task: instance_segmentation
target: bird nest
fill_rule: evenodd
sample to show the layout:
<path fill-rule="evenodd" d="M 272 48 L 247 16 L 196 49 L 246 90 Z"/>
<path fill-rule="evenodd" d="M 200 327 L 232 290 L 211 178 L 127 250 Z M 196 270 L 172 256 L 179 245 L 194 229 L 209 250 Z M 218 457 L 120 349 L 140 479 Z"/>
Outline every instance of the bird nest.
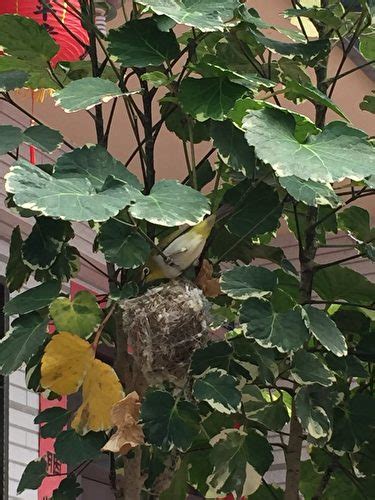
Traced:
<path fill-rule="evenodd" d="M 208 339 L 209 303 L 202 294 L 201 290 L 192 283 L 184 280 L 174 280 L 150 289 L 143 295 L 133 299 L 125 301 L 122 305 L 123 311 L 123 327 L 127 334 L 134 358 L 139 369 L 149 384 L 157 384 L 167 380 L 177 383 L 183 381 L 193 353 L 196 349 L 205 345 Z"/>

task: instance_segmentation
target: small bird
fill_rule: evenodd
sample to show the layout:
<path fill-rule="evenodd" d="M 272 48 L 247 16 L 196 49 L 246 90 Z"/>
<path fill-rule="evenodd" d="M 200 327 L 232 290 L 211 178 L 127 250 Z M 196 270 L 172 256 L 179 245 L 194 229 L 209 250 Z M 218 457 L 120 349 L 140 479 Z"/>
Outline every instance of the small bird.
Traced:
<path fill-rule="evenodd" d="M 145 279 L 145 282 L 149 283 L 161 279 L 172 279 L 179 276 L 199 258 L 215 223 L 216 219 L 216 214 L 212 214 L 201 222 L 181 234 L 180 229 L 170 235 L 166 240 L 162 241 L 159 247 L 162 251 L 163 255 L 153 252 L 143 271 Z"/>

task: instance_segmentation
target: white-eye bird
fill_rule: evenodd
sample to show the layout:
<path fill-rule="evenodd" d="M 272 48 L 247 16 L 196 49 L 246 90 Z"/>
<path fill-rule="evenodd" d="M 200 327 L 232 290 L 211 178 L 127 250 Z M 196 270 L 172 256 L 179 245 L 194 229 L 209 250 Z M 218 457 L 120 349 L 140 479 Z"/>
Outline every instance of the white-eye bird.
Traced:
<path fill-rule="evenodd" d="M 216 214 L 212 214 L 201 222 L 182 233 L 180 229 L 173 233 L 162 242 L 159 246 L 163 253 L 163 255 L 153 252 L 144 269 L 145 281 L 150 282 L 161 279 L 172 279 L 179 276 L 199 258 L 215 223 L 216 219 Z"/>

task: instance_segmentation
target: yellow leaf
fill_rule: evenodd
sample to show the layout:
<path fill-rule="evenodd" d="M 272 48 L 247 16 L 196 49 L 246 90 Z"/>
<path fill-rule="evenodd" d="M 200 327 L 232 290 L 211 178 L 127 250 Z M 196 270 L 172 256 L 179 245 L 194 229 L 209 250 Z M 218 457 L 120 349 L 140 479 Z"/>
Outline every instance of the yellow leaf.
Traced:
<path fill-rule="evenodd" d="M 113 426 L 117 427 L 116 433 L 112 435 L 110 439 L 102 449 L 102 451 L 110 451 L 114 453 L 118 453 L 125 455 L 133 448 L 144 443 L 144 437 L 142 428 L 139 423 L 140 409 L 141 404 L 137 392 L 134 391 L 113 406 L 111 413 L 111 419 Z"/>
<path fill-rule="evenodd" d="M 41 383 L 42 387 L 53 391 L 60 395 L 68 395 L 74 393 L 79 389 L 90 366 L 94 358 L 94 352 L 89 343 L 79 337 L 68 332 L 61 332 L 53 336 L 46 348 L 42 358 L 41 371 Z"/>
<path fill-rule="evenodd" d="M 97 431 L 108 430 L 112 428 L 111 415 L 112 406 L 120 400 L 123 396 L 123 392 L 121 384 L 113 368 L 99 360 L 93 360 L 84 380 L 83 385 L 83 401 L 76 414 L 72 422 L 72 426 L 78 433 L 83 435 L 91 431 Z"/>

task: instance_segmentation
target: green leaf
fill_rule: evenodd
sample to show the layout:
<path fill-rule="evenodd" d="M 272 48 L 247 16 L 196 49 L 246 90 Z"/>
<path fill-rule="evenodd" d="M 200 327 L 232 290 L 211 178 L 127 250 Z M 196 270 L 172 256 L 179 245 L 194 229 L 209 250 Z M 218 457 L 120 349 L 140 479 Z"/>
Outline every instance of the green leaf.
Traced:
<path fill-rule="evenodd" d="M 245 93 L 246 89 L 239 85 L 231 82 L 226 78 L 212 77 L 214 78 L 186 78 L 182 81 L 178 97 L 182 108 L 185 112 L 197 119 L 199 121 L 204 121 L 210 118 L 216 120 L 223 121 L 238 99 Z"/>
<path fill-rule="evenodd" d="M 70 473 L 67 477 L 62 480 L 59 485 L 58 488 L 53 491 L 52 498 L 51 500 L 72 500 L 77 498 L 84 491 L 81 487 L 79 483 L 74 475 Z"/>
<path fill-rule="evenodd" d="M 21 88 L 24 86 L 28 78 L 28 74 L 21 70 L 11 70 L 9 71 L 4 71 L 0 72 L 0 91 L 5 92 L 16 89 Z"/>
<path fill-rule="evenodd" d="M 212 489 L 218 494 L 222 494 L 235 493 L 237 498 L 244 496 L 250 495 L 257 490 L 261 482 L 261 477 L 269 468 L 273 461 L 272 449 L 266 438 L 262 436 L 259 432 L 250 429 L 246 432 L 235 429 L 225 429 L 211 440 L 213 447 L 209 454 L 210 460 L 214 467 L 213 473 L 209 479 L 209 483 Z"/>
<path fill-rule="evenodd" d="M 82 337 L 88 337 L 100 323 L 102 316 L 101 310 L 97 303 L 95 296 L 89 292 L 85 291 L 79 291 L 72 300 L 62 297 L 55 299 L 50 306 L 50 314 L 58 331 L 68 331 Z"/>
<path fill-rule="evenodd" d="M 260 389 L 254 385 L 246 384 L 242 390 L 242 402 L 244 411 L 247 419 L 259 423 L 268 429 L 276 431 L 281 430 L 286 425 L 289 420 L 288 412 L 283 400 L 282 394 L 280 392 L 278 399 L 269 401 L 265 399 Z"/>
<path fill-rule="evenodd" d="M 324 106 L 338 114 L 341 117 L 346 120 L 348 119 L 340 108 L 331 101 L 326 95 L 311 84 L 307 82 L 301 83 L 297 81 L 293 80 L 294 81 L 288 81 L 285 85 L 286 92 L 285 93 L 285 97 L 291 100 L 295 101 L 299 98 L 305 98 L 314 103 Z"/>
<path fill-rule="evenodd" d="M 202 2 L 199 0 L 175 0 L 168 2 L 161 0 L 141 0 L 137 3 L 150 7 L 156 14 L 168 16 L 177 23 L 192 26 L 204 32 L 217 31 L 223 31 L 227 23 L 233 20 L 235 10 L 240 4 L 240 0 L 206 0 Z"/>
<path fill-rule="evenodd" d="M 173 476 L 173 478 L 168 488 L 162 492 L 159 498 L 161 500 L 186 500 L 187 494 L 188 483 L 189 475 L 189 463 L 187 459 L 181 461 L 181 463 L 177 471 Z"/>
<path fill-rule="evenodd" d="M 342 211 L 338 214 L 338 228 L 343 231 L 347 232 L 352 238 L 361 243 L 371 241 L 375 239 L 375 228 L 370 228 L 370 216 L 368 211 L 358 206 L 352 206 Z"/>
<path fill-rule="evenodd" d="M 244 300 L 253 297 L 260 298 L 270 296 L 277 286 L 277 277 L 273 272 L 263 267 L 249 266 L 238 266 L 222 274 L 220 281 L 221 285 L 221 290 L 229 296 L 235 299 Z"/>
<path fill-rule="evenodd" d="M 0 341 L 0 374 L 7 375 L 18 369 L 24 362 L 28 362 L 32 355 L 38 350 L 39 346 L 43 343 L 47 336 L 47 330 L 48 318 L 43 318 L 37 312 L 33 312 L 26 315 L 21 316 L 12 322 L 11 328 L 8 332 Z"/>
<path fill-rule="evenodd" d="M 245 181 L 233 188 L 226 193 L 224 200 L 237 208 L 233 214 L 228 220 L 226 225 L 229 231 L 237 236 L 250 239 L 252 237 L 273 231 L 278 227 L 282 209 L 282 206 L 276 191 L 267 184 L 261 183 L 254 188 L 249 181 Z M 238 208 L 236 205 L 240 200 Z"/>
<path fill-rule="evenodd" d="M 60 293 L 61 284 L 57 281 L 50 281 L 52 282 L 47 282 L 28 290 L 16 296 L 7 303 L 4 307 L 4 313 L 10 316 L 16 314 L 24 314 L 41 309 L 48 306 Z"/>
<path fill-rule="evenodd" d="M 50 128 L 44 125 L 33 125 L 25 130 L 23 139 L 25 143 L 31 144 L 35 146 L 39 149 L 48 153 L 51 153 L 61 145 L 63 141 L 63 137 L 59 131 Z"/>
<path fill-rule="evenodd" d="M 175 78 L 173 77 L 169 77 L 164 73 L 160 71 L 153 71 L 145 73 L 141 76 L 141 80 L 148 82 L 153 86 L 156 88 L 163 87 L 161 86 L 166 86 L 173 82 Z"/>
<path fill-rule="evenodd" d="M 45 27 L 40 25 L 35 21 L 27 17 L 12 14 L 10 15 L 4 15 L 0 16 L 0 44 L 5 50 L 6 54 L 13 56 L 18 59 L 26 61 L 34 59 L 43 61 L 46 64 L 58 51 L 59 47 L 49 34 Z"/>
<path fill-rule="evenodd" d="M 284 15 L 288 17 L 302 17 L 314 20 L 319 21 L 327 27 L 334 28 L 338 29 L 341 25 L 341 19 L 335 15 L 334 9 L 332 7 L 328 8 L 319 8 L 315 6 L 309 8 L 288 9 L 284 11 Z M 340 8 L 341 15 L 342 13 Z"/>
<path fill-rule="evenodd" d="M 369 441 L 374 436 L 375 418 L 375 399 L 368 394 L 358 393 L 346 403 L 344 407 L 336 407 L 334 414 L 334 418 L 333 433 L 330 445 L 333 449 L 341 452 L 345 451 L 349 452 L 358 450 L 365 441 Z"/>
<path fill-rule="evenodd" d="M 326 184 L 310 180 L 308 181 L 305 180 L 293 175 L 294 176 L 280 177 L 279 180 L 280 184 L 295 200 L 303 202 L 307 205 L 316 207 L 319 205 L 328 205 L 334 208 L 341 204 L 340 198 L 336 194 L 329 184 Z"/>
<path fill-rule="evenodd" d="M 335 377 L 322 360 L 315 354 L 300 350 L 295 353 L 293 357 L 293 361 L 291 369 L 291 374 L 294 380 L 300 385 L 310 385 L 316 383 L 325 386 L 330 386 L 336 381 Z"/>
<path fill-rule="evenodd" d="M 255 167 L 255 161 L 254 150 L 246 142 L 243 132 L 233 125 L 229 119 L 223 122 L 219 122 L 213 121 L 211 125 L 211 135 L 213 139 L 213 144 L 218 150 L 220 155 L 229 166 L 235 170 L 243 172 L 246 175 L 251 176 Z"/>
<path fill-rule="evenodd" d="M 179 54 L 179 46 L 176 37 L 172 31 L 160 31 L 153 17 L 126 22 L 123 26 L 116 30 L 110 30 L 108 38 L 109 42 L 109 51 L 111 55 L 116 57 L 121 64 L 126 67 L 136 67 L 141 68 L 149 66 L 159 66 L 165 61 L 177 58 Z"/>
<path fill-rule="evenodd" d="M 192 118 L 183 112 L 181 108 L 175 104 L 170 102 L 163 102 L 160 110 L 162 117 L 165 121 L 166 126 L 169 131 L 175 133 L 182 141 L 190 141 L 189 121 L 191 126 L 193 142 L 198 143 L 210 140 L 210 131 L 206 123 L 197 121 Z"/>
<path fill-rule="evenodd" d="M 46 281 L 51 280 L 68 281 L 76 276 L 80 269 L 80 255 L 78 250 L 74 247 L 67 244 L 64 244 L 61 251 L 49 269 L 45 270 L 37 270 L 35 273 L 35 279 L 38 281 Z"/>
<path fill-rule="evenodd" d="M 371 304 L 375 295 L 375 284 L 369 281 L 366 277 L 352 269 L 336 265 L 319 270 L 316 274 L 314 280 L 314 289 L 323 300 L 330 301 L 342 300 L 360 304 L 364 306 Z"/>
<path fill-rule="evenodd" d="M 47 463 L 43 458 L 39 458 L 29 463 L 26 467 L 22 475 L 21 479 L 17 488 L 17 494 L 20 494 L 27 489 L 36 490 L 39 488 L 47 474 Z"/>
<path fill-rule="evenodd" d="M 238 383 L 236 379 L 221 369 L 211 369 L 207 371 L 200 377 L 195 380 L 193 387 L 193 395 L 196 400 L 201 401 L 205 401 L 216 411 L 228 414 L 238 412 L 241 399 L 241 394 L 236 387 Z"/>
<path fill-rule="evenodd" d="M 199 431 L 199 423 L 200 419 L 197 410 L 193 404 L 187 401 L 175 400 L 169 392 L 158 390 L 147 394 L 142 406 L 141 415 L 145 435 L 148 442 L 165 450 L 168 451 L 175 447 L 181 451 L 187 451 L 191 446 Z"/>
<path fill-rule="evenodd" d="M 279 313 L 274 311 L 271 304 L 267 301 L 255 298 L 251 298 L 242 304 L 240 311 L 240 322 L 246 326 L 245 335 L 250 338 L 254 338 L 259 344 L 266 348 L 275 347 L 281 352 L 287 352 L 299 349 L 308 338 L 308 331 L 303 321 L 301 311 L 297 309 Z"/>
<path fill-rule="evenodd" d="M 359 130 L 350 127 L 343 122 L 330 122 L 319 135 L 309 137 L 303 145 L 294 138 L 295 123 L 294 118 L 280 111 L 268 109 L 263 109 L 258 111 L 252 111 L 244 118 L 243 125 L 245 136 L 250 146 L 254 146 L 257 156 L 263 161 L 270 164 L 278 176 L 282 177 L 294 175 L 302 179 L 325 183 L 340 181 L 347 177 L 354 180 L 361 180 L 370 174 L 375 168 L 375 158 L 373 152 L 373 148 L 367 140 L 365 134 Z M 306 164 L 310 168 L 303 168 Z"/>
<path fill-rule="evenodd" d="M 10 171 L 6 176 L 6 188 L 8 193 L 13 193 L 15 202 L 18 206 L 39 211 L 45 215 L 75 221 L 87 221 L 92 220 L 98 222 L 104 221 L 115 215 L 126 206 L 138 199 L 140 195 L 139 191 L 124 183 L 112 178 L 108 180 L 100 191 L 96 192 L 89 180 L 83 177 L 61 179 L 50 175 L 25 161 L 21 161 L 19 165 L 11 167 Z"/>
<path fill-rule="evenodd" d="M 61 251 L 65 241 L 75 236 L 68 222 L 45 217 L 38 217 L 34 226 L 30 234 L 24 242 L 22 249 L 22 257 L 25 263 L 32 269 L 48 269 L 56 259 Z"/>
<path fill-rule="evenodd" d="M 41 437 L 46 438 L 50 437 L 55 438 L 63 429 L 68 422 L 71 412 L 66 410 L 65 408 L 57 407 L 52 407 L 46 409 L 40 413 L 34 420 L 34 424 L 44 424 L 40 429 L 40 433 Z"/>
<path fill-rule="evenodd" d="M 364 58 L 370 61 L 375 60 L 375 30 L 373 24 L 363 32 L 359 38 L 360 42 L 359 45 L 359 49 Z"/>
<path fill-rule="evenodd" d="M 6 153 L 15 149 L 20 145 L 23 139 L 22 136 L 22 131 L 18 128 L 13 126 L 7 125 L 0 125 L 0 155 L 6 154 Z"/>
<path fill-rule="evenodd" d="M 272 52 L 276 54 L 287 56 L 296 56 L 300 58 L 309 65 L 314 63 L 314 59 L 318 56 L 326 55 L 329 52 L 330 46 L 329 40 L 325 39 L 309 41 L 308 43 L 289 43 L 283 42 L 266 37 L 253 31 L 253 33 L 257 41 Z"/>
<path fill-rule="evenodd" d="M 128 171 L 122 163 L 111 156 L 105 148 L 99 145 L 91 145 L 76 149 L 71 152 L 64 154 L 58 158 L 54 172 L 55 176 L 62 179 L 67 178 L 76 178 L 80 179 L 83 177 L 87 178 L 94 188 L 99 191 L 103 188 L 106 180 L 110 176 L 122 181 L 137 189 L 142 189 L 142 186 L 135 175 Z"/>
<path fill-rule="evenodd" d="M 309 441 L 322 446 L 330 439 L 332 432 L 332 413 L 333 403 L 336 402 L 335 398 L 327 389 L 317 385 L 307 385 L 298 389 L 295 398 L 295 405 L 297 416 L 303 428 L 308 434 Z"/>
<path fill-rule="evenodd" d="M 267 484 L 267 486 L 266 487 L 263 483 L 257 490 L 257 491 L 248 498 L 251 500 L 283 500 L 284 493 L 283 489 L 278 486 L 274 485 Z"/>
<path fill-rule="evenodd" d="M 333 320 L 328 316 L 326 312 L 311 306 L 305 306 L 304 309 L 307 315 L 305 319 L 306 326 L 307 326 L 314 337 L 328 350 L 337 356 L 347 356 L 347 347 L 344 336 L 338 328 Z"/>
<path fill-rule="evenodd" d="M 61 106 L 67 113 L 70 113 L 82 110 L 88 110 L 101 103 L 106 103 L 119 96 L 125 95 L 115 83 L 109 80 L 96 77 L 88 77 L 70 82 L 67 86 L 60 90 L 56 91 L 54 95 L 57 105 Z"/>
<path fill-rule="evenodd" d="M 9 292 L 13 292 L 20 289 L 25 282 L 27 282 L 31 273 L 31 269 L 23 262 L 22 255 L 22 250 L 23 242 L 20 227 L 16 226 L 13 231 L 11 236 L 9 257 L 6 268 L 6 281 Z"/>
<path fill-rule="evenodd" d="M 289 117 L 293 117 L 295 129 L 294 130 L 294 137 L 299 142 L 304 142 L 309 135 L 317 135 L 320 131 L 308 117 L 286 108 L 281 108 L 267 101 L 261 101 L 250 98 L 242 98 L 237 101 L 233 109 L 229 114 L 229 118 L 241 129 L 244 120 L 250 111 L 255 110 L 255 111 L 265 109 L 275 110 L 284 113 Z"/>
<path fill-rule="evenodd" d="M 363 100 L 360 104 L 360 109 L 363 110 L 367 111 L 374 114 L 375 112 L 375 95 L 368 95 L 364 96 Z M 0 76 L 1 78 L 1 74 Z"/>
<path fill-rule="evenodd" d="M 150 252 L 150 247 L 146 240 L 141 236 L 131 227 L 124 222 L 118 219 L 110 219 L 101 226 L 98 236 L 98 246 L 105 256 L 106 261 L 116 264 L 121 267 L 127 269 L 133 269 L 145 264 Z"/>
<path fill-rule="evenodd" d="M 201 221 L 206 214 L 210 213 L 208 200 L 205 196 L 191 188 L 183 185 L 174 180 L 163 180 L 156 183 L 152 189 L 150 194 L 139 199 L 136 204 L 129 208 L 132 216 L 138 219 L 144 219 L 152 223 L 163 226 L 171 227 L 185 224 L 194 225 Z"/>
<path fill-rule="evenodd" d="M 103 432 L 89 432 L 83 436 L 76 433 L 74 430 L 70 429 L 62 432 L 57 436 L 55 443 L 55 448 L 56 458 L 62 462 L 67 464 L 73 467 L 78 465 L 87 460 L 94 460 L 102 455 L 101 449 L 107 441 L 107 435 Z"/>

